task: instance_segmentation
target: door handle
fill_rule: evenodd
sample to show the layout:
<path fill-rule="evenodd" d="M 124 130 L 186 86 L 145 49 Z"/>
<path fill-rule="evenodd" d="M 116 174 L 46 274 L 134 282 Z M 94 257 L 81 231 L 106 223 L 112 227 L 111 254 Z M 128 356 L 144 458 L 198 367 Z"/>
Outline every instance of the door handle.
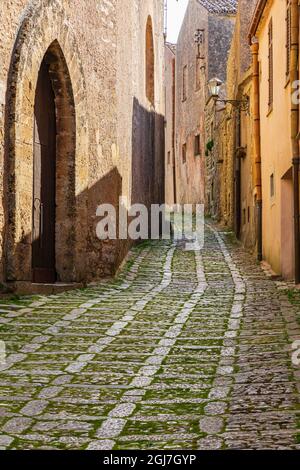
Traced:
<path fill-rule="evenodd" d="M 43 215 L 44 211 L 44 206 L 40 199 L 39 198 L 35 198 L 34 201 L 34 211 L 40 210 L 39 211 L 39 238 L 40 248 L 42 248 L 43 244 L 43 239 L 44 223 L 44 219 Z M 34 239 L 36 236 L 36 229 L 34 226 Z"/>
<path fill-rule="evenodd" d="M 33 208 L 35 214 L 40 208 L 40 200 L 39 198 L 35 198 L 33 204 Z M 34 228 L 33 235 L 33 239 L 36 240 L 37 233 L 36 232 L 36 225 L 34 221 L 33 226 L 33 230 Z M 35 221 L 35 217 L 34 215 L 34 219 Z"/>

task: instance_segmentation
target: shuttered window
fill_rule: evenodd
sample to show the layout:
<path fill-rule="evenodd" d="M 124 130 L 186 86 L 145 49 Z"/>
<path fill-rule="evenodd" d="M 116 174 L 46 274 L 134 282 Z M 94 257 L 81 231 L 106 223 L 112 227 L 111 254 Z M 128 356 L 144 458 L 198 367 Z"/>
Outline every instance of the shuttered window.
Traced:
<path fill-rule="evenodd" d="M 269 75 L 268 79 L 269 85 L 269 108 L 271 109 L 273 105 L 273 87 L 274 83 L 273 76 L 273 23 L 271 18 L 268 29 L 268 37 L 269 45 L 268 49 L 269 49 L 268 57 L 268 61 Z"/>

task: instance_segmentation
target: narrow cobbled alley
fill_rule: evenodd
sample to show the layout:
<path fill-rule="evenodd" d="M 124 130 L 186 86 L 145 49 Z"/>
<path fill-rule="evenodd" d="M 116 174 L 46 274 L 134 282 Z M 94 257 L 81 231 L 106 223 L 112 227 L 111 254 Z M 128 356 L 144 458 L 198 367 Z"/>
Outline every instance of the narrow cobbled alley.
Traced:
<path fill-rule="evenodd" d="M 246 252 L 227 234 L 207 225 L 204 250 L 197 252 L 187 252 L 183 243 L 163 242 L 148 242 L 134 248 L 124 269 L 116 280 L 85 289 L 47 297 L 17 299 L 13 301 L 1 301 L 1 337 L 7 347 L 7 363 L 1 366 L 1 428 L 0 447 L 10 449 L 231 449 L 299 449 L 299 415 L 298 394 L 300 377 L 291 360 L 291 341 L 299 336 L 296 311 L 288 299 L 284 286 L 268 277 Z"/>

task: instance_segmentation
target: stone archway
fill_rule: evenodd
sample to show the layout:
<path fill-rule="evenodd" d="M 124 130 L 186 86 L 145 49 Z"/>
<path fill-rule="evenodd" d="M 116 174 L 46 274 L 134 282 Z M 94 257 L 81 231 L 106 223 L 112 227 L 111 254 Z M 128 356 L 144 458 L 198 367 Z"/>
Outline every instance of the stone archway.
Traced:
<path fill-rule="evenodd" d="M 85 268 L 87 229 L 88 144 L 88 133 L 85 97 L 85 82 L 76 41 L 65 20 L 65 14 L 58 1 L 49 1 L 42 4 L 38 1 L 34 2 L 26 12 L 14 48 L 8 80 L 7 112 L 6 117 L 5 205 L 6 213 L 5 254 L 6 281 L 32 282 L 32 243 L 33 171 L 33 121 L 35 94 L 40 67 L 46 53 L 49 62 L 57 112 L 57 136 L 56 143 L 57 157 L 56 200 L 57 204 L 56 219 L 56 267 L 58 280 L 65 282 L 83 281 L 86 275 Z"/>
<path fill-rule="evenodd" d="M 54 100 L 55 125 L 53 131 L 56 135 L 49 137 L 56 140 L 54 152 L 50 156 L 47 150 L 45 154 L 34 159 L 34 168 L 38 166 L 35 172 L 33 185 L 34 189 L 33 195 L 34 199 L 39 201 L 39 208 L 33 202 L 33 225 L 39 225 L 38 235 L 33 229 L 36 240 L 32 240 L 32 255 L 34 262 L 33 269 L 36 273 L 33 280 L 39 282 L 45 282 L 51 278 L 66 281 L 73 281 L 74 254 L 76 250 L 75 222 L 76 209 L 75 186 L 76 125 L 75 108 L 72 84 L 67 65 L 63 53 L 57 40 L 55 40 L 48 49 L 43 59 L 39 73 L 38 88 L 42 70 L 46 68 L 46 73 L 49 77 L 50 85 Z M 41 103 L 37 103 L 37 89 L 35 93 L 35 108 L 49 106 L 47 102 L 47 96 L 40 97 Z M 50 268 L 47 264 L 51 263 L 51 250 L 54 258 L 51 268 L 56 273 L 46 275 Z M 35 109 L 35 114 L 41 115 L 45 121 L 45 109 L 39 110 Z M 34 157 L 41 153 L 39 149 L 34 153 Z M 48 232 L 53 232 L 53 241 L 50 233 Z M 53 184 L 48 180 L 53 178 Z M 54 205 L 55 200 L 55 208 L 48 207 Z M 34 148 L 38 144 L 34 142 Z M 45 90 L 41 90 L 44 95 Z M 41 147 L 45 149 L 45 144 Z M 46 184 L 47 188 L 43 189 Z M 46 130 L 46 134 L 50 133 Z"/>

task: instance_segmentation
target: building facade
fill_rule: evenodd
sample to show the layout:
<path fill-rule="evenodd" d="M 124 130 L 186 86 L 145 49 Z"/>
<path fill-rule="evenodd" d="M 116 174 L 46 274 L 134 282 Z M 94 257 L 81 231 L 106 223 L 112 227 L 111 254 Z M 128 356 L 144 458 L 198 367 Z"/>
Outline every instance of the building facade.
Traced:
<path fill-rule="evenodd" d="M 256 47 L 260 70 L 259 75 L 258 100 L 260 104 L 259 109 L 259 130 L 261 161 L 262 202 L 262 252 L 264 260 L 271 265 L 274 272 L 290 279 L 295 278 L 300 283 L 299 261 L 299 102 L 292 97 L 295 91 L 294 86 L 299 78 L 298 58 L 299 52 L 299 13 L 297 0 L 281 2 L 270 0 L 257 2 L 250 31 L 249 39 Z"/>
<path fill-rule="evenodd" d="M 175 133 L 176 117 L 176 45 L 172 44 L 166 43 L 165 48 L 165 203 L 171 206 L 177 203 L 176 178 L 176 157 L 175 153 L 176 137 Z"/>
<path fill-rule="evenodd" d="M 245 246 L 253 251 L 257 250 L 256 241 L 257 215 L 254 173 L 255 168 L 254 127 L 253 123 L 254 105 L 252 56 L 250 46 L 248 42 L 248 32 L 253 12 L 256 4 L 256 0 L 239 0 L 238 4 L 235 27 L 227 64 L 226 89 L 225 98 L 234 102 L 225 105 L 216 130 L 216 139 L 219 149 L 220 161 L 218 178 L 220 190 L 219 198 L 219 220 L 226 226 L 235 230 L 237 236 Z"/>
<path fill-rule="evenodd" d="M 164 110 L 163 81 L 164 45 L 163 28 L 163 0 L 113 0 L 109 2 L 57 0 L 14 0 L 1 4 L 0 21 L 7 26 L 0 32 L 0 152 L 1 184 L 0 245 L 1 255 L 0 282 L 24 291 L 33 283 L 63 282 L 68 283 L 92 281 L 114 273 L 128 249 L 128 241 L 100 241 L 96 236 L 97 208 L 101 203 L 112 203 L 118 212 L 120 196 L 147 204 L 163 200 L 164 144 L 163 114 Z"/>
<path fill-rule="evenodd" d="M 205 106 L 207 98 L 207 83 L 210 78 L 217 76 L 224 81 L 226 76 L 226 63 L 234 25 L 236 9 L 236 1 L 230 0 L 224 2 L 200 0 L 190 0 L 180 34 L 178 39 L 176 57 L 176 154 L 177 198 L 179 203 L 205 203 L 205 155 L 206 151 L 205 118 Z"/>

